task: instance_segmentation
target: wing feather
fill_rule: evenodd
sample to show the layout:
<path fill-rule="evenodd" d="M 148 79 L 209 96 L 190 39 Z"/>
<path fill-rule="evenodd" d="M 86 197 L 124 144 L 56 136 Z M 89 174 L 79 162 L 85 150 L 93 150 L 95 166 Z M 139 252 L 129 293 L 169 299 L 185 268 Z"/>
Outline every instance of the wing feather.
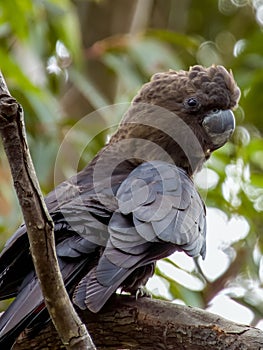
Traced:
<path fill-rule="evenodd" d="M 116 196 L 119 206 L 118 210 L 113 215 L 109 223 L 109 228 L 112 245 L 125 252 L 142 245 L 146 242 L 158 242 L 162 241 L 176 245 L 179 249 L 185 250 L 188 255 L 198 255 L 201 251 L 204 258 L 205 250 L 205 236 L 206 232 L 205 219 L 205 208 L 202 200 L 194 186 L 193 182 L 183 170 L 170 163 L 158 161 L 154 161 L 144 163 L 137 167 L 120 186 L 117 192 Z"/>

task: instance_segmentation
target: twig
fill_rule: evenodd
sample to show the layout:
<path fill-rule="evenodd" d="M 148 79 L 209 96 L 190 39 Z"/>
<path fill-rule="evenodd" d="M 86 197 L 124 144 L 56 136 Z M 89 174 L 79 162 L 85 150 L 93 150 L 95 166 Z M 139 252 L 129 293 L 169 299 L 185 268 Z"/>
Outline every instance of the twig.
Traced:
<path fill-rule="evenodd" d="M 95 347 L 89 335 L 85 326 L 81 321 L 73 307 L 64 286 L 56 255 L 53 230 L 53 223 L 46 208 L 27 145 L 22 107 L 17 102 L 10 94 L 0 71 L 0 132 L 2 137 L 3 143 L 9 162 L 16 191 L 23 214 L 29 239 L 31 252 L 37 276 L 38 276 L 47 308 L 64 346 L 68 349 L 80 350 L 85 349 L 93 350 Z"/>
<path fill-rule="evenodd" d="M 237 276 L 240 270 L 240 267 L 243 265 L 247 258 L 247 251 L 243 248 L 242 247 L 236 250 L 236 256 L 228 268 L 219 278 L 212 282 L 208 282 L 206 287 L 203 291 L 203 297 L 206 307 L 212 299 L 225 287 L 227 283 Z"/>

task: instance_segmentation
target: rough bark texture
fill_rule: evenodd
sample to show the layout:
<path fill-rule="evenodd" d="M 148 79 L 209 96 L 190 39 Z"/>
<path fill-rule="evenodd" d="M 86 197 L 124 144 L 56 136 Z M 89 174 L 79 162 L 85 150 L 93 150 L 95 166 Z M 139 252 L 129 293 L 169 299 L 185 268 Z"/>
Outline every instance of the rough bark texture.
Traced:
<path fill-rule="evenodd" d="M 14 184 L 27 228 L 31 252 L 37 275 L 39 279 L 47 308 L 58 331 L 67 349 L 95 349 L 85 327 L 74 310 L 64 286 L 57 261 L 55 247 L 53 231 L 53 223 L 47 211 L 34 169 L 27 145 L 22 108 L 13 97 L 11 97 L 3 77 L 0 72 L 0 131 L 7 156 L 10 166 Z"/>
<path fill-rule="evenodd" d="M 165 349 L 188 350 L 221 350 L 225 349 L 234 350 L 263 350 L 263 332 L 258 329 L 248 326 L 236 324 L 211 313 L 199 309 L 146 298 L 136 300 L 132 297 L 122 295 L 113 297 L 99 314 L 93 314 L 87 311 L 81 311 L 79 314 L 87 326 L 99 350 L 133 349 L 140 350 Z M 63 348 L 51 323 L 50 323 L 35 336 L 30 338 L 24 333 L 15 345 L 14 350 L 39 350 L 50 349 L 54 350 Z"/>

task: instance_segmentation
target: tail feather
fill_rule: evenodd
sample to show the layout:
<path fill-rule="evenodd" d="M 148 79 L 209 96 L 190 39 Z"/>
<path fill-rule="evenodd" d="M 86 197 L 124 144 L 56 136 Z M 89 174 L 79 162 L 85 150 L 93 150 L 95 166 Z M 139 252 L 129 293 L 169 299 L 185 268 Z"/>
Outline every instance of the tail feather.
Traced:
<path fill-rule="evenodd" d="M 112 263 L 103 253 L 97 266 L 90 270 L 88 274 L 83 278 L 75 289 L 73 296 L 73 301 L 79 308 L 84 309 L 88 308 L 91 312 L 97 313 L 104 305 L 110 297 L 122 284 L 131 273 L 136 269 L 137 265 L 135 264 L 130 268 L 125 268 Z M 126 255 L 122 253 L 120 258 L 120 262 L 126 259 Z"/>
<path fill-rule="evenodd" d="M 21 332 L 34 318 L 39 316 L 39 312 L 35 312 L 35 310 L 39 309 L 43 302 L 43 298 L 38 282 L 35 276 L 28 285 L 20 292 L 18 296 L 4 313 L 0 319 L 0 349 L 9 349 L 12 345 L 17 337 Z"/>
<path fill-rule="evenodd" d="M 16 298 L 6 311 L 3 314 L 0 319 L 0 349 L 10 349 L 15 340 L 18 336 L 25 328 L 32 327 L 34 332 L 35 327 L 38 322 L 42 324 L 49 320 L 49 316 L 44 304 L 43 297 L 38 280 L 33 270 L 25 279 L 19 292 Z M 75 261 L 71 263 L 59 259 L 61 271 L 67 288 L 70 295 L 77 281 L 83 276 L 87 269 L 90 270 L 91 261 L 88 259 L 80 261 Z M 94 256 L 90 254 L 90 259 L 94 261 Z"/>
<path fill-rule="evenodd" d="M 120 285 L 132 271 L 128 270 L 123 270 L 121 275 L 119 275 L 119 280 L 113 284 L 109 286 L 104 286 L 99 283 L 96 276 L 96 268 L 93 268 L 88 275 L 84 277 L 76 288 L 73 297 L 73 301 L 75 305 L 82 309 L 86 309 L 87 308 L 91 311 L 95 313 L 99 312 L 104 305 L 113 293 L 117 290 Z"/>

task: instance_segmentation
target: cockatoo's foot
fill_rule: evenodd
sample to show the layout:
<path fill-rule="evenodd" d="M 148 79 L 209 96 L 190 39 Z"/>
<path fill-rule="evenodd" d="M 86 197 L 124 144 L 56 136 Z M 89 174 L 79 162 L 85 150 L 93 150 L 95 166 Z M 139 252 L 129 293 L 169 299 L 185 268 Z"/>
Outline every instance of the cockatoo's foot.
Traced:
<path fill-rule="evenodd" d="M 152 294 L 145 288 L 147 287 L 142 286 L 140 287 L 139 287 L 133 295 L 135 295 L 136 301 L 139 298 L 144 297 L 151 298 L 152 296 Z"/>

